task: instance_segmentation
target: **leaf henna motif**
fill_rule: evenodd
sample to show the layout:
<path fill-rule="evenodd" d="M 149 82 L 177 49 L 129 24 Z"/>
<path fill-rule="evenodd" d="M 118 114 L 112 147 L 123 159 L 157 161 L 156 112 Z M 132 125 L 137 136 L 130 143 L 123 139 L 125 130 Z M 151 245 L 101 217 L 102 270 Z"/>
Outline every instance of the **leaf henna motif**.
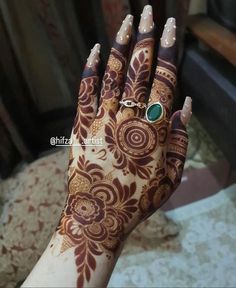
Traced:
<path fill-rule="evenodd" d="M 147 47 L 151 47 L 152 45 L 153 39 L 151 38 L 146 38 L 148 39 L 141 40 L 136 46 L 134 53 L 136 53 L 136 54 L 132 60 L 128 70 L 128 74 L 125 85 L 123 98 L 132 99 L 130 98 L 137 100 L 135 101 L 143 102 L 147 91 L 147 87 L 150 73 L 150 60 L 148 56 L 148 52 Z"/>
<path fill-rule="evenodd" d="M 83 140 L 87 138 L 89 126 L 90 126 L 93 120 L 95 115 L 96 103 L 96 97 L 97 91 L 98 77 L 96 76 L 93 76 L 82 79 L 80 87 L 79 95 L 79 99 L 77 113 L 74 122 L 73 132 L 76 137 L 79 141 L 80 144 L 83 144 Z M 82 146 L 83 148 L 84 150 L 84 146 Z"/>
<path fill-rule="evenodd" d="M 81 242 L 80 241 L 77 245 L 75 249 L 75 253 L 77 270 L 79 276 L 77 280 L 77 287 L 83 287 L 85 278 L 87 282 L 89 282 L 91 275 L 91 270 L 95 272 L 96 266 L 96 261 L 94 255 L 98 256 L 102 254 L 102 252 L 96 244 L 83 238 L 82 237 Z"/>

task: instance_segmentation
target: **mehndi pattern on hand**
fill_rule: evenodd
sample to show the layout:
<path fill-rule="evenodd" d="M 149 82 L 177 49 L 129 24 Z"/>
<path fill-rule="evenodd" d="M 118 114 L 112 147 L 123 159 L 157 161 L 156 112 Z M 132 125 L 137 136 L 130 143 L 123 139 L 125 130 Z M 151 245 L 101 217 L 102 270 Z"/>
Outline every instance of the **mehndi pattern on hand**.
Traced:
<path fill-rule="evenodd" d="M 85 68 L 80 88 L 77 114 L 72 132 L 73 143 L 78 144 L 90 137 L 100 137 L 104 140 L 103 147 L 93 146 L 71 146 L 68 176 L 68 198 L 57 229 L 58 233 L 64 237 L 61 252 L 74 246 L 75 259 L 78 275 L 77 286 L 81 287 L 91 280 L 92 273 L 97 267 L 97 257 L 114 258 L 117 251 L 130 232 L 142 221 L 157 210 L 170 196 L 180 183 L 187 149 L 188 140 L 186 125 L 191 115 L 191 98 L 187 98 L 182 111 L 177 111 L 170 118 L 176 80 L 175 56 L 176 52 L 175 37 L 175 18 L 168 18 L 161 41 L 158 56 L 158 63 L 149 100 L 147 94 L 151 70 L 154 45 L 153 33 L 154 29 L 151 6 L 146 5 L 142 14 L 137 39 L 130 62 L 128 60 L 130 49 L 133 16 L 128 15 L 124 21 L 114 43 L 103 79 L 98 110 L 97 111 L 98 81 L 97 70 L 98 70 L 100 46 L 96 45 L 92 51 Z M 163 104 L 165 117 L 161 121 L 154 123 L 149 123 L 144 116 L 143 109 L 136 107 L 129 108 L 118 104 L 121 99 L 151 104 L 157 102 Z"/>

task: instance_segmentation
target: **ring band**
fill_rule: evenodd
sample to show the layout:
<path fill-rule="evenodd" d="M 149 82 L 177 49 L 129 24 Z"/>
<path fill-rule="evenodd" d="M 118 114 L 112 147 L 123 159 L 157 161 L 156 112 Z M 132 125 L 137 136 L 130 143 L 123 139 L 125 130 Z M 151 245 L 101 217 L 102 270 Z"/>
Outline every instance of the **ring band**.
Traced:
<path fill-rule="evenodd" d="M 148 106 L 146 110 L 145 116 L 146 120 L 150 123 L 153 123 L 161 121 L 164 117 L 165 111 L 162 104 L 160 102 L 156 102 L 149 105 Z"/>
<path fill-rule="evenodd" d="M 164 117 L 165 111 L 163 106 L 160 102 L 156 102 L 149 105 L 148 106 L 144 103 L 139 102 L 135 102 L 131 100 L 123 100 L 119 101 L 119 103 L 124 106 L 129 108 L 136 107 L 140 108 L 141 109 L 147 108 L 145 113 L 145 117 L 146 119 L 149 123 L 153 123 L 161 121 Z"/>
<path fill-rule="evenodd" d="M 148 106 L 144 103 L 139 102 L 135 102 L 131 100 L 122 100 L 118 102 L 120 103 L 120 104 L 126 107 L 130 108 L 135 107 L 139 107 L 137 108 L 143 109 L 147 107 Z"/>

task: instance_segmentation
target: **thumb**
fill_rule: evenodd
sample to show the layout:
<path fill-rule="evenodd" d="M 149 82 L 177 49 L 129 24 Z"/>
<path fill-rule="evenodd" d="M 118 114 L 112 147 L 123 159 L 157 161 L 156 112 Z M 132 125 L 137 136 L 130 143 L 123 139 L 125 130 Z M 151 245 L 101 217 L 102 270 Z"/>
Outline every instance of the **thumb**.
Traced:
<path fill-rule="evenodd" d="M 186 130 L 186 126 L 189 121 L 192 114 L 192 100 L 190 97 L 186 97 L 182 110 L 176 112 L 172 115 L 171 120 L 167 149 L 166 159 L 167 163 L 167 176 L 173 185 L 173 192 L 176 188 L 180 184 L 184 166 L 187 151 L 188 141 L 188 135 Z"/>

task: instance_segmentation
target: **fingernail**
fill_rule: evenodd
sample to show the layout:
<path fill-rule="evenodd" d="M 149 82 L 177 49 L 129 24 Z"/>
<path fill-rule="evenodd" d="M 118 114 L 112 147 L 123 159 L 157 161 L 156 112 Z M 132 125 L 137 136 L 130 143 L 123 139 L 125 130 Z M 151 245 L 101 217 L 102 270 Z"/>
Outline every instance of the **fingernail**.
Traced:
<path fill-rule="evenodd" d="M 154 26 L 153 18 L 152 7 L 151 5 L 146 5 L 143 10 L 142 14 L 141 15 L 140 23 L 138 28 L 140 33 L 147 33 L 153 30 Z"/>
<path fill-rule="evenodd" d="M 161 39 L 161 46 L 164 47 L 169 47 L 173 46 L 176 40 L 176 22 L 175 18 L 168 18 L 164 28 L 163 33 Z"/>
<path fill-rule="evenodd" d="M 87 64 L 85 64 L 89 67 L 92 67 L 96 65 L 99 61 L 100 57 L 99 58 L 101 45 L 97 43 L 91 50 L 90 54 L 87 60 Z"/>
<path fill-rule="evenodd" d="M 191 117 L 192 113 L 192 101 L 191 97 L 187 96 L 185 99 L 185 101 L 183 107 L 181 111 L 181 119 L 182 123 L 186 126 L 188 123 Z"/>
<path fill-rule="evenodd" d="M 133 16 L 129 14 L 130 15 L 127 15 L 122 24 L 118 33 L 117 34 L 116 38 L 116 42 L 120 44 L 127 44 L 129 42 L 131 35 L 132 32 Z"/>

